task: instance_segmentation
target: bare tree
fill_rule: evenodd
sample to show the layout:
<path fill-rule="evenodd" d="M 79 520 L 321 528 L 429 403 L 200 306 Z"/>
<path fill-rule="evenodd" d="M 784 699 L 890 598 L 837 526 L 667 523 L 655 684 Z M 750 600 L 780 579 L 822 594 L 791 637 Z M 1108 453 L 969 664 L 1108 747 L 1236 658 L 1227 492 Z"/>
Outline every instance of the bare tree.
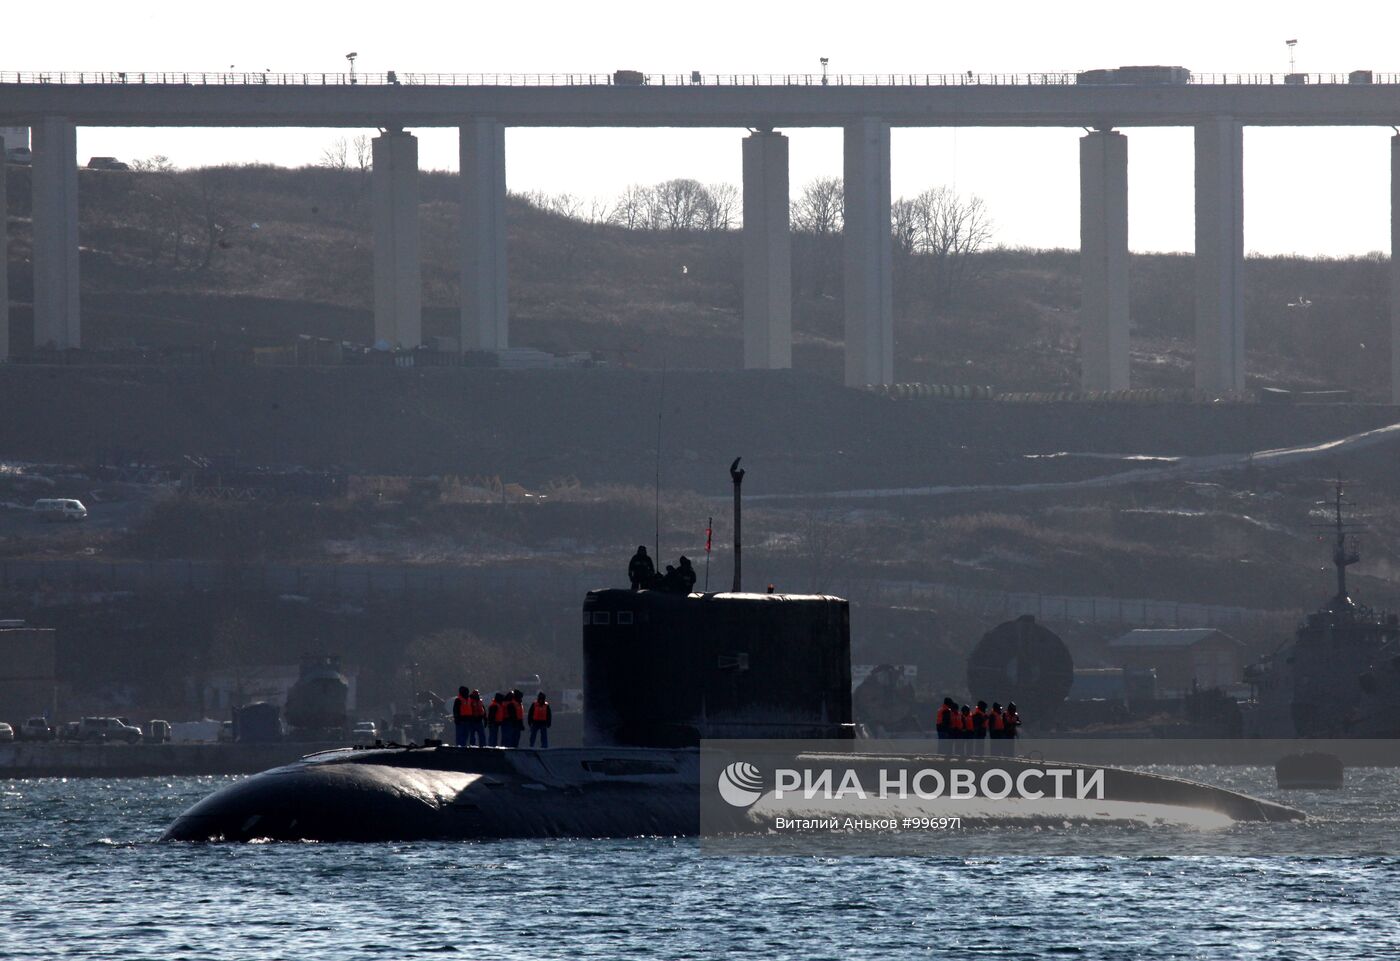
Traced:
<path fill-rule="evenodd" d="M 906 260 L 921 249 L 927 226 L 925 212 L 915 201 L 900 198 L 891 205 L 891 227 L 894 250 Z"/>
<path fill-rule="evenodd" d="M 356 169 L 363 173 L 370 171 L 373 165 L 373 154 L 371 138 L 367 135 L 361 134 L 354 138 L 351 145 L 354 155 Z"/>
<path fill-rule="evenodd" d="M 708 202 L 708 194 L 704 186 L 694 179 L 676 178 L 659 184 L 653 189 L 651 209 L 649 219 L 656 228 L 674 231 L 684 231 L 698 229 L 703 226 L 703 213 Z"/>
<path fill-rule="evenodd" d="M 324 149 L 318 165 L 324 168 L 343 171 L 350 169 L 349 152 L 350 148 L 346 139 L 342 137 L 336 139 Z"/>
<path fill-rule="evenodd" d="M 840 177 L 820 177 L 807 183 L 791 207 L 791 221 L 794 230 L 821 236 L 839 233 L 843 228 L 844 186 Z"/>
<path fill-rule="evenodd" d="M 792 227 L 796 232 L 797 250 L 800 263 L 798 285 L 802 285 L 804 276 L 815 296 L 826 296 L 833 279 L 839 275 L 839 237 L 844 223 L 844 183 L 839 177 L 825 177 L 815 179 L 806 184 L 790 209 Z"/>
<path fill-rule="evenodd" d="M 709 231 L 719 231 L 733 229 L 740 217 L 742 206 L 739 191 L 732 183 L 717 183 L 706 186 L 700 214 L 702 229 Z"/>
<path fill-rule="evenodd" d="M 635 184 L 628 187 L 619 197 L 613 206 L 609 222 L 630 230 L 645 229 L 650 226 L 649 215 L 653 207 L 652 188 Z"/>
<path fill-rule="evenodd" d="M 892 207 L 892 234 L 897 248 L 908 255 L 916 253 L 930 257 L 931 275 L 936 295 L 945 303 L 953 301 L 974 276 L 976 261 L 975 255 L 987 247 L 993 235 L 992 223 L 981 198 L 974 196 L 964 198 L 948 186 L 927 189 L 909 201 L 901 197 Z"/>
<path fill-rule="evenodd" d="M 133 161 L 132 166 L 134 170 L 144 172 L 171 173 L 175 169 L 168 157 L 162 154 L 157 154 L 147 158 Z"/>

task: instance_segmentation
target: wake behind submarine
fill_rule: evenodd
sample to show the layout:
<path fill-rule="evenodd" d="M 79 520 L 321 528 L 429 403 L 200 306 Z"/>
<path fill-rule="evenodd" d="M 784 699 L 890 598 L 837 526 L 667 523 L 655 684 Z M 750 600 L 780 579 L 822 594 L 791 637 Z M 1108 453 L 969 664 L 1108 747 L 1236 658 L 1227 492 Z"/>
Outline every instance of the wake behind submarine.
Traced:
<path fill-rule="evenodd" d="M 735 489 L 735 591 L 683 594 L 652 590 L 604 589 L 587 593 L 582 611 L 585 723 L 583 748 L 539 750 L 441 746 L 338 750 L 316 754 L 225 787 L 191 807 L 167 829 L 161 840 L 208 841 L 387 841 L 567 837 L 693 836 L 700 833 L 701 739 L 826 741 L 811 756 L 818 761 L 833 741 L 852 740 L 849 602 L 834 596 L 757 594 L 739 592 L 739 470 L 731 466 Z M 1168 797 L 1178 805 L 1216 811 L 1234 820 L 1268 821 L 1300 818 L 1292 809 L 1209 786 L 1119 771 L 1110 779 L 1126 802 Z M 991 759 L 922 758 L 905 754 L 905 759 L 935 765 L 990 763 Z M 1017 767 L 1046 766 L 1047 761 L 1018 758 Z M 737 830 L 753 829 L 740 818 Z"/>

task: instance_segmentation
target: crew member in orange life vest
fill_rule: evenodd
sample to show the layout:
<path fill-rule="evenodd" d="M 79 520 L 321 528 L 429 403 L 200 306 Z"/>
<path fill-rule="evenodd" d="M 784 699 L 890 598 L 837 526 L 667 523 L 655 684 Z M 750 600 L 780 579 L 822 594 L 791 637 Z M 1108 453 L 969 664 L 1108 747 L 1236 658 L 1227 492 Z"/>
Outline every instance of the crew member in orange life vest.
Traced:
<path fill-rule="evenodd" d="M 940 743 L 939 747 L 940 753 L 947 753 L 948 747 L 945 742 L 954 738 L 953 719 L 957 712 L 956 705 L 950 697 L 945 697 L 943 704 L 937 710 L 935 720 L 935 729 L 937 738 Z"/>
<path fill-rule="evenodd" d="M 990 743 L 990 754 L 997 756 L 1006 756 L 1005 733 L 1005 715 L 999 702 L 993 702 L 988 718 L 988 730 Z"/>
<path fill-rule="evenodd" d="M 467 746 L 483 747 L 485 743 L 485 736 L 484 723 L 486 712 L 486 707 L 482 702 L 479 690 L 473 689 L 468 697 L 465 707 L 467 722 Z"/>
<path fill-rule="evenodd" d="M 970 753 L 977 755 L 984 755 L 986 751 L 987 717 L 987 705 L 985 701 L 978 701 L 976 706 L 970 714 L 971 726 L 968 736 L 974 740 Z"/>
<path fill-rule="evenodd" d="M 496 692 L 491 703 L 487 707 L 486 719 L 487 739 L 488 746 L 495 747 L 500 743 L 501 724 L 504 718 L 504 695 L 500 692 Z"/>
<path fill-rule="evenodd" d="M 1009 740 L 1013 740 L 1019 736 L 1019 728 L 1022 723 L 1019 713 L 1014 702 L 1008 702 L 1004 712 L 1005 718 L 1005 737 Z M 1007 756 L 1013 756 L 1015 752 L 1014 745 L 1007 744 Z"/>
<path fill-rule="evenodd" d="M 955 747 L 955 753 L 960 756 L 967 756 L 969 746 L 967 742 L 971 735 L 971 729 L 970 708 L 965 703 L 954 716 L 954 736 L 959 742 Z"/>
<path fill-rule="evenodd" d="M 506 694 L 503 704 L 501 727 L 501 746 L 518 749 L 525 724 L 525 710 L 523 704 L 523 692 L 513 689 Z"/>
<path fill-rule="evenodd" d="M 543 749 L 548 749 L 548 730 L 552 722 L 552 710 L 543 691 L 538 693 L 536 701 L 531 704 L 528 710 L 527 719 L 530 730 L 530 747 L 535 747 L 537 735 L 540 742 L 539 746 Z"/>
<path fill-rule="evenodd" d="M 455 733 L 455 746 L 460 747 L 465 747 L 467 743 L 468 731 L 468 723 L 467 706 L 469 699 L 469 692 L 467 687 L 461 686 L 453 702 L 452 711 Z"/>

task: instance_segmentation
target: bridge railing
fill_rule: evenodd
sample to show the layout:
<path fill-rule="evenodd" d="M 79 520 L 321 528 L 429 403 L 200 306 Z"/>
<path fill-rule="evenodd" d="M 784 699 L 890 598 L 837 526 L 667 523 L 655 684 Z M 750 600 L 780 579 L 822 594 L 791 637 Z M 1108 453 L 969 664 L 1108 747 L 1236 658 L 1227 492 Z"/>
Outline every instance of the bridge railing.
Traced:
<path fill-rule="evenodd" d="M 608 86 L 617 84 L 613 73 L 369 73 L 245 72 L 117 71 L 95 72 L 44 71 L 16 72 L 0 72 L 0 84 L 238 86 L 268 85 L 281 86 L 442 86 L 535 87 Z M 1076 86 L 1079 74 L 1071 72 L 1021 73 L 965 73 L 817 74 L 649 74 L 625 86 L 722 86 L 836 86 L 887 87 L 930 86 Z M 1192 73 L 1190 85 L 1348 85 L 1349 73 L 1285 74 L 1251 73 Z M 1400 73 L 1376 73 L 1370 84 L 1400 84 Z"/>

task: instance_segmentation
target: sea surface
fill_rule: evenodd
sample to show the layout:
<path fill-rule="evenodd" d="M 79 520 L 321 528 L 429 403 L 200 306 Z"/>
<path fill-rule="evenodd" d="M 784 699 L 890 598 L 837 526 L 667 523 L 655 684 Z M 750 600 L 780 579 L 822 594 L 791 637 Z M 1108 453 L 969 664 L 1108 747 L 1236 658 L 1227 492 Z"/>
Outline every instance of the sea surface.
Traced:
<path fill-rule="evenodd" d="M 901 958 L 1233 958 L 1356 959 L 1400 956 L 1400 857 L 1053 856 L 945 857 L 715 857 L 687 839 L 576 840 L 350 845 L 310 844 L 159 844 L 156 837 L 179 812 L 232 778 L 0 781 L 0 957 L 124 959 L 365 959 L 467 956 L 478 959 Z M 1397 820 L 1388 816 L 1400 772 L 1373 772 L 1369 802 L 1333 817 L 1331 826 L 1396 847 Z M 1284 798 L 1314 812 L 1338 806 L 1324 791 Z M 1253 785 L 1269 794 L 1259 773 Z"/>

